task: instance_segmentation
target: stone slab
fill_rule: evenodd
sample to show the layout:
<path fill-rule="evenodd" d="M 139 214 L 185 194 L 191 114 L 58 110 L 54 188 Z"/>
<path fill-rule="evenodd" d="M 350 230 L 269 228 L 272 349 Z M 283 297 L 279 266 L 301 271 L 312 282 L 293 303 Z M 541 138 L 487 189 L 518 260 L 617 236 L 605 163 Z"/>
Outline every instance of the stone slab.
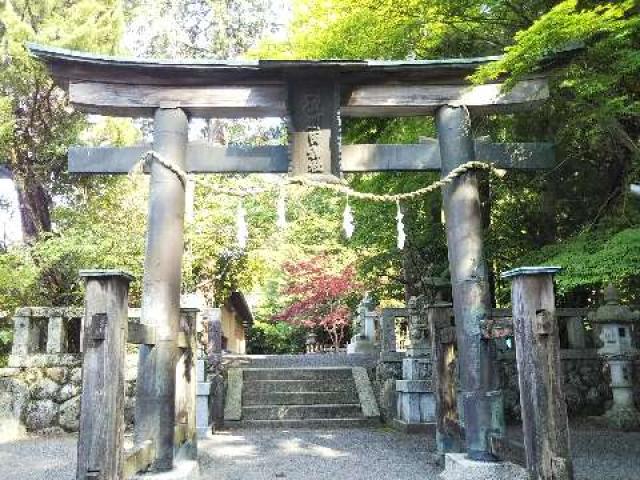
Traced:
<path fill-rule="evenodd" d="M 361 367 L 354 367 L 352 370 L 354 380 L 358 394 L 363 415 L 368 418 L 373 417 L 380 418 L 380 412 L 369 377 L 365 368 Z"/>
<path fill-rule="evenodd" d="M 442 480 L 529 480 L 528 472 L 522 467 L 509 462 L 480 462 L 467 459 L 465 453 L 447 453 L 445 456 L 445 470 L 438 476 Z"/>
<path fill-rule="evenodd" d="M 397 405 L 397 418 L 402 421 L 411 424 L 429 423 L 435 421 L 435 397 L 433 393 L 422 392 L 414 393 L 398 392 Z"/>
<path fill-rule="evenodd" d="M 228 370 L 226 400 L 225 398 L 224 419 L 227 420 L 241 420 L 242 414 L 242 401 L 243 379 L 243 369 L 238 368 L 234 368 Z"/>

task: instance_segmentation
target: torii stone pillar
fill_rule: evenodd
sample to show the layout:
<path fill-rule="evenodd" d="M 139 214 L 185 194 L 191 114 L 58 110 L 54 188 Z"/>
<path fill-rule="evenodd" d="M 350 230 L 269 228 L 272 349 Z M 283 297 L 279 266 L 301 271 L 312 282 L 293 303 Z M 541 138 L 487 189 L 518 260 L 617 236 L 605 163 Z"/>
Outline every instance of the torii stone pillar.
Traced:
<path fill-rule="evenodd" d="M 177 338 L 179 326 L 180 310 L 181 267 L 184 242 L 185 187 L 174 173 L 157 162 L 153 162 L 151 168 L 149 208 L 143 287 L 141 322 L 154 325 L 156 329 L 156 342 L 155 346 L 141 345 L 138 364 L 139 380 L 137 385 L 135 439 L 137 444 L 151 439 L 155 446 L 155 459 L 151 467 L 156 471 L 172 470 L 174 452 L 176 363 L 178 357 Z M 188 136 L 188 117 L 182 109 L 159 109 L 155 112 L 153 150 L 184 169 Z"/>
<path fill-rule="evenodd" d="M 495 457 L 489 452 L 487 434 L 492 431 L 502 432 L 505 428 L 500 395 L 497 386 L 498 377 L 495 373 L 495 350 L 489 340 L 483 339 L 480 325 L 490 316 L 491 306 L 486 262 L 484 256 L 482 219 L 477 174 L 471 171 L 459 177 L 443 190 L 443 206 L 445 215 L 448 251 L 459 356 L 459 368 L 464 412 L 467 456 L 472 460 L 495 461 Z M 442 164 L 441 175 L 446 175 L 461 164 L 475 160 L 475 153 L 469 111 L 463 106 L 443 106 L 435 113 Z"/>

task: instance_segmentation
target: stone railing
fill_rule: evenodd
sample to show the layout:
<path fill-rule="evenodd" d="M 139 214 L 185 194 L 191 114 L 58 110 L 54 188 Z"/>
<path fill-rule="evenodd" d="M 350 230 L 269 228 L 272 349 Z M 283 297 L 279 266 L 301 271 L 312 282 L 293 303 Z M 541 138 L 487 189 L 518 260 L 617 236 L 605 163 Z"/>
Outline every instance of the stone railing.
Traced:
<path fill-rule="evenodd" d="M 561 357 L 567 407 L 570 416 L 601 415 L 606 409 L 612 396 L 606 364 L 597 353 L 588 318 L 588 314 L 596 309 L 582 308 L 556 308 L 556 313 L 562 350 Z M 404 354 L 401 341 L 397 341 L 397 333 L 408 316 L 408 308 L 387 308 L 380 311 L 380 360 L 376 373 L 376 385 L 378 390 L 380 407 L 385 417 L 389 418 L 393 416 L 395 408 L 395 381 L 402 378 L 401 365 Z M 509 335 L 495 339 L 499 348 L 498 361 L 506 416 L 508 420 L 520 420 L 519 388 L 514 347 Z M 511 328 L 511 309 L 492 309 L 492 328 L 500 329 Z M 634 369 L 635 396 L 636 405 L 640 406 L 640 360 L 637 360 Z"/>
<path fill-rule="evenodd" d="M 81 328 L 83 309 L 74 307 L 25 307 L 17 309 L 13 317 L 14 330 L 12 351 L 9 360 L 9 366 L 13 367 L 32 366 L 43 366 L 56 361 L 64 363 L 73 362 L 76 358 L 59 358 L 61 354 L 78 354 L 81 350 Z"/>
<path fill-rule="evenodd" d="M 8 367 L 41 367 L 61 365 L 70 365 L 78 362 L 78 356 L 82 351 L 82 320 L 84 313 L 83 307 L 52 307 L 33 306 L 18 308 L 13 316 L 14 331 L 12 348 L 8 363 Z M 129 322 L 135 324 L 139 322 L 140 314 L 140 308 L 129 308 Z"/>

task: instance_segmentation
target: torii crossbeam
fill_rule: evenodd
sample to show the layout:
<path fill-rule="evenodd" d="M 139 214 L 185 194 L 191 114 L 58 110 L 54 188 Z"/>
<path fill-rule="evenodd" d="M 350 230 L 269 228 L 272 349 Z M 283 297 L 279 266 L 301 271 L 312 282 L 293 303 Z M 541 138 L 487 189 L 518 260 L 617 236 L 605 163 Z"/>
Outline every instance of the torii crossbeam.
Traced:
<path fill-rule="evenodd" d="M 543 102 L 549 94 L 545 76 L 526 79 L 507 92 L 499 82 L 475 87 L 466 80 L 477 68 L 499 57 L 419 61 L 270 61 L 240 62 L 218 61 L 179 62 L 105 57 L 32 45 L 30 51 L 47 64 L 54 78 L 68 91 L 71 103 L 81 111 L 108 115 L 155 118 L 152 149 L 190 173 L 249 172 L 338 175 L 344 172 L 440 170 L 444 176 L 459 165 L 478 159 L 495 163 L 498 168 L 527 170 L 548 168 L 553 162 L 553 150 L 550 144 L 495 144 L 474 140 L 471 135 L 471 113 L 503 113 L 529 109 Z M 143 288 L 142 322 L 156 324 L 156 346 L 142 346 L 138 368 L 148 372 L 137 387 L 136 412 L 136 441 L 154 440 L 156 471 L 172 468 L 174 450 L 175 355 L 178 324 L 185 190 L 178 177 L 155 161 L 150 168 L 150 202 Z M 460 363 L 467 452 L 471 459 L 492 460 L 486 434 L 504 427 L 491 344 L 481 336 L 480 327 L 490 314 L 490 302 L 486 263 L 484 257 L 477 173 L 470 171 L 457 178 L 443 193 Z M 227 118 L 276 116 L 288 117 L 289 147 L 219 147 L 187 142 L 188 116 Z M 439 139 L 416 145 L 340 145 L 340 117 L 388 117 L 435 115 Z M 69 171 L 86 174 L 125 174 L 150 146 L 117 148 L 71 148 L 69 155 Z"/>

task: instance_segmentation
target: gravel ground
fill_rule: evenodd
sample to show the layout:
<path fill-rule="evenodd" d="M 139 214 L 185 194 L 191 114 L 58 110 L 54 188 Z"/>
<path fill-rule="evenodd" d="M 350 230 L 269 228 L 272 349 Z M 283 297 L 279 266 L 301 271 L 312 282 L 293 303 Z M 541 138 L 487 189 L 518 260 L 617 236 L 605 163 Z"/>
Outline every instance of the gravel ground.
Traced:
<path fill-rule="evenodd" d="M 75 476 L 77 436 L 73 435 L 65 435 L 63 436 L 51 436 L 35 437 L 8 443 L 0 443 L 0 479 L 5 480 L 74 480 Z"/>
<path fill-rule="evenodd" d="M 200 442 L 201 480 L 257 480 L 278 479 L 301 480 L 436 480 L 439 468 L 432 463 L 433 440 L 420 435 L 406 435 L 390 430 L 380 429 L 356 429 L 312 430 L 296 429 L 254 430 L 240 429 L 217 434 L 211 439 Z M 608 431 L 585 425 L 575 425 L 572 429 L 572 442 L 576 475 L 574 480 L 640 480 L 640 432 L 624 433 Z M 76 436 L 67 436 L 36 437 L 9 443 L 0 443 L 0 480 L 75 480 Z"/>
<path fill-rule="evenodd" d="M 374 479 L 397 480 L 422 480 L 435 479 L 439 469 L 433 462 L 433 440 L 424 436 L 402 434 L 391 430 L 381 429 L 342 429 L 330 430 L 276 429 L 246 430 L 240 429 L 216 435 L 211 439 L 201 443 L 200 454 L 202 478 L 221 480 L 265 480 L 269 479 L 310 480 L 365 480 Z"/>

